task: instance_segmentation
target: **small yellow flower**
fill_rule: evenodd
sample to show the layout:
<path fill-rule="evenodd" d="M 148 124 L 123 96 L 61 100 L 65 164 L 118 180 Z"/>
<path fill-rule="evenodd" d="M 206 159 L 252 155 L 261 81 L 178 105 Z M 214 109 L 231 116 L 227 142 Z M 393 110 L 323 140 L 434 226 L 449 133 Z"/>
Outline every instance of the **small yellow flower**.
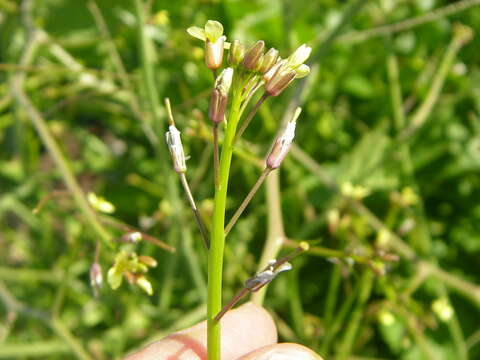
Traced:
<path fill-rule="evenodd" d="M 92 192 L 88 192 L 87 198 L 90 204 L 95 210 L 103 213 L 110 214 L 115 212 L 115 206 L 104 198 L 96 195 L 96 194 Z"/>
<path fill-rule="evenodd" d="M 432 303 L 431 307 L 434 313 L 438 316 L 441 321 L 447 322 L 453 317 L 454 311 L 452 307 L 446 298 L 439 298 L 435 300 Z"/>

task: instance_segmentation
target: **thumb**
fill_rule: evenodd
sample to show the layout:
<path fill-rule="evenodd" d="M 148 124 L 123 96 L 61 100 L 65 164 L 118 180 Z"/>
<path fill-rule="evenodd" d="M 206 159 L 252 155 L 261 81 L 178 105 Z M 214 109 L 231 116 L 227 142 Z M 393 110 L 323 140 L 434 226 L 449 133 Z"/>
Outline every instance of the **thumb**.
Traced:
<path fill-rule="evenodd" d="M 263 347 L 241 357 L 236 360 L 273 360 L 271 359 L 280 360 L 321 360 L 323 359 L 311 350 L 301 345 L 290 343 L 283 343 L 279 344 L 270 345 Z"/>
<path fill-rule="evenodd" d="M 221 320 L 222 333 L 221 338 L 221 356 L 222 360 L 232 360 L 251 352 L 255 349 L 276 343 L 277 339 L 277 334 L 275 325 L 271 317 L 266 310 L 251 303 L 248 303 L 235 310 L 229 311 Z M 153 343 L 141 350 L 127 357 L 125 360 L 194 360 L 207 358 L 207 350 L 206 346 L 207 338 L 207 326 L 205 321 L 190 328 L 171 335 L 163 339 Z"/>

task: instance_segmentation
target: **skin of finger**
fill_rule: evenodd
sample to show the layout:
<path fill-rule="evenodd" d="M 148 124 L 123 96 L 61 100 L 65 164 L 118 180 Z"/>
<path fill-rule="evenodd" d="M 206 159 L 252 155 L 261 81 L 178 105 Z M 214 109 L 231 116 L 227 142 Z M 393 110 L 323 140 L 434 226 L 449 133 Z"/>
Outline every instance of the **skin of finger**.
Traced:
<path fill-rule="evenodd" d="M 269 313 L 263 308 L 251 303 L 248 303 L 235 310 L 230 311 L 222 318 L 221 323 L 222 331 L 221 346 L 222 360 L 234 360 L 258 348 L 277 343 L 277 331 L 273 320 Z M 190 328 L 171 335 L 163 339 L 153 343 L 137 352 L 126 357 L 124 360 L 188 360 L 206 359 L 207 326 L 205 321 Z"/>
<path fill-rule="evenodd" d="M 240 357 L 236 360 L 322 360 L 322 358 L 311 350 L 303 346 L 298 344 L 288 343 L 283 343 L 281 344 L 276 344 L 263 347 L 255 350 L 250 353 Z"/>

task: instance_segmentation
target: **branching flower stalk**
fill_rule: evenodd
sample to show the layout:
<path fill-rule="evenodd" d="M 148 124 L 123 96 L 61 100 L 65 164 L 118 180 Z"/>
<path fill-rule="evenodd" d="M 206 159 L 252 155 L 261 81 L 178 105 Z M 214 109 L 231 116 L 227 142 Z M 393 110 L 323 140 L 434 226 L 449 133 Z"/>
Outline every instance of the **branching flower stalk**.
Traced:
<path fill-rule="evenodd" d="M 304 252 L 309 250 L 309 244 L 305 242 L 301 242 L 295 250 L 287 255 L 278 260 L 274 259 L 269 261 L 267 266 L 260 272 L 251 277 L 245 281 L 244 285 L 231 300 L 215 317 L 215 321 L 220 321 L 224 314 L 234 306 L 249 292 L 256 292 L 268 284 L 280 273 L 286 271 L 291 270 L 292 266 L 289 262 Z"/>
<path fill-rule="evenodd" d="M 251 190 L 235 213 L 225 229 L 225 235 L 227 235 L 233 227 L 256 193 L 264 181 L 271 171 L 277 169 L 281 164 L 286 155 L 287 155 L 292 143 L 295 133 L 296 122 L 301 112 L 301 108 L 298 107 L 295 112 L 291 121 L 287 125 L 284 131 L 275 142 L 270 152 L 267 157 L 266 166 L 259 178 Z"/>
<path fill-rule="evenodd" d="M 167 97 L 165 100 L 165 108 L 166 108 L 169 121 L 169 130 L 166 134 L 166 141 L 172 158 L 174 169 L 179 175 L 183 187 L 201 234 L 207 249 L 209 248 L 209 239 L 208 234 L 202 220 L 191 191 L 185 173 L 187 169 L 183 147 L 178 129 L 176 128 L 171 107 L 170 101 Z"/>
<path fill-rule="evenodd" d="M 300 113 L 299 107 L 293 118 L 276 141 L 267 157 L 264 171 L 225 229 L 225 213 L 229 179 L 235 141 L 242 135 L 267 97 L 277 96 L 296 78 L 306 76 L 309 72 L 309 67 L 304 63 L 310 55 L 311 49 L 305 45 L 300 46 L 292 55 L 285 59 L 279 58 L 277 50 L 272 48 L 265 52 L 265 42 L 260 40 L 247 48 L 237 40 L 229 44 L 223 34 L 223 27 L 219 22 L 210 20 L 203 28 L 191 27 L 186 31 L 191 35 L 205 42 L 205 65 L 216 74 L 222 66 L 223 49 L 229 49 L 228 66 L 215 78 L 208 115 L 213 124 L 215 188 L 212 224 L 208 254 L 208 266 L 207 343 L 209 360 L 219 360 L 221 356 L 220 337 L 220 317 L 249 291 L 256 291 L 269 282 L 280 272 L 289 268 L 287 262 L 292 256 L 277 261 L 273 259 L 266 269 L 247 281 L 243 290 L 222 310 L 222 277 L 224 246 L 226 237 L 269 173 L 279 167 L 287 153 L 293 140 L 296 121 Z M 183 150 L 178 150 L 180 142 L 179 133 L 174 126 L 171 115 L 171 125 L 166 137 L 174 162 L 175 171 L 183 177 L 185 172 Z M 252 109 L 241 125 L 241 130 L 237 132 L 237 127 L 241 122 L 243 113 L 255 93 L 264 86 L 264 94 Z M 226 125 L 220 155 L 218 150 L 219 136 L 218 130 L 221 124 Z M 189 200 L 193 200 L 186 182 L 182 181 Z"/>

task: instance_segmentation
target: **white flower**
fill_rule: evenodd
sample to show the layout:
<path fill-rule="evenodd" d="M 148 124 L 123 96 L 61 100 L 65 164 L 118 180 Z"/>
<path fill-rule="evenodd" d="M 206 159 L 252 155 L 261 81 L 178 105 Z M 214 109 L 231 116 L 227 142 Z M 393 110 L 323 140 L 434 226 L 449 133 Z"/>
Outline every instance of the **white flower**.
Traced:
<path fill-rule="evenodd" d="M 220 22 L 212 20 L 208 20 L 203 29 L 196 26 L 190 27 L 186 30 L 190 35 L 200 40 L 204 41 L 208 40 L 213 44 L 217 43 L 218 40 L 222 38 L 225 40 L 226 38 L 223 34 L 223 26 Z M 224 49 L 230 49 L 230 43 L 224 41 Z"/>
<path fill-rule="evenodd" d="M 175 171 L 178 173 L 182 173 L 186 171 L 186 165 L 182 142 L 181 141 L 180 132 L 174 125 L 170 125 L 169 130 L 166 134 L 166 139 L 171 155 Z"/>

